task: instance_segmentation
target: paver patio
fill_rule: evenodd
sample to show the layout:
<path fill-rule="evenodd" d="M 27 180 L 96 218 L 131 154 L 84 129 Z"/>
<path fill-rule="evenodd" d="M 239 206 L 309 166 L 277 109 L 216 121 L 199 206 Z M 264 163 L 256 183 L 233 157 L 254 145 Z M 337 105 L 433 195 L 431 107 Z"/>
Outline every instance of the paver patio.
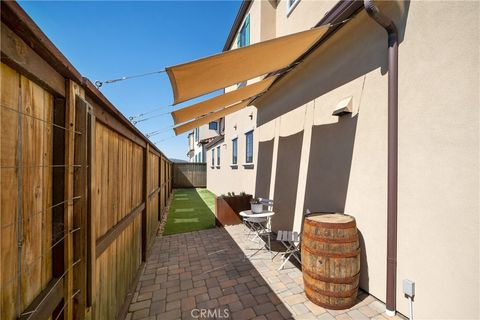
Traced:
<path fill-rule="evenodd" d="M 384 304 L 364 292 L 359 293 L 357 304 L 352 309 L 337 311 L 327 310 L 308 301 L 303 290 L 302 272 L 288 261 L 284 270 L 277 271 L 282 261 L 278 256 L 273 262 L 268 253 L 262 253 L 255 256 L 250 260 L 244 258 L 244 253 L 255 245 L 245 239 L 245 226 L 239 225 L 167 236 L 157 237 L 131 302 L 126 319 L 288 319 L 402 319 L 398 317 L 388 317 L 383 313 L 385 309 Z M 201 309 L 210 309 L 210 314 L 201 315 Z"/>

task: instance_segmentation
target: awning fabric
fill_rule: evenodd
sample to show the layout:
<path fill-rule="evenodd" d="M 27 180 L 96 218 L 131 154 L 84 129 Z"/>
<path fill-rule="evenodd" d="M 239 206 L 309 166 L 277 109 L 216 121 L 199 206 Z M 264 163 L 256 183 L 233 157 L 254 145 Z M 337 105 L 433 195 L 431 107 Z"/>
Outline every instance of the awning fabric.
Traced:
<path fill-rule="evenodd" d="M 227 115 L 242 109 L 249 105 L 251 99 L 249 99 L 235 104 L 223 109 L 216 112 L 211 113 L 205 116 L 178 126 L 174 128 L 175 134 L 178 135 L 183 133 L 194 129 L 210 122 L 214 121 Z"/>
<path fill-rule="evenodd" d="M 330 25 L 320 27 L 258 43 L 179 65 L 166 68 L 174 94 L 174 105 L 214 91 L 244 81 L 287 67 L 316 43 L 325 33 Z"/>
<path fill-rule="evenodd" d="M 260 81 L 233 91 L 231 91 L 199 103 L 172 112 L 172 116 L 175 124 L 177 124 L 191 120 L 233 104 L 255 96 L 267 90 L 271 84 L 272 84 L 276 77 L 272 76 Z"/>

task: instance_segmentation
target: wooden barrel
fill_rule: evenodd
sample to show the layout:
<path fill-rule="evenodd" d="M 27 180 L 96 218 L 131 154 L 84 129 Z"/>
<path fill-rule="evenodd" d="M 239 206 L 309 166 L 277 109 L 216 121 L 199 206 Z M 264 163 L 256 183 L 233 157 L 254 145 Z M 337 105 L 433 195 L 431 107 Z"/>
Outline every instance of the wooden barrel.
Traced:
<path fill-rule="evenodd" d="M 355 305 L 359 282 L 360 260 L 359 242 L 355 219 L 350 216 L 336 213 L 322 214 L 311 214 L 305 219 L 302 238 L 301 252 L 303 277 L 306 296 L 314 303 L 328 309 L 340 310 L 349 308 Z"/>

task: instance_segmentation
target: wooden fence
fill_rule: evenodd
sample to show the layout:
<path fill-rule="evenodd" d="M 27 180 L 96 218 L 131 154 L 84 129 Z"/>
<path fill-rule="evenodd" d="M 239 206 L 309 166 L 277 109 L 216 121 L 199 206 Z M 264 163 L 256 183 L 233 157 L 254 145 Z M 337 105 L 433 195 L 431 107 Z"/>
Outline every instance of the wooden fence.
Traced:
<path fill-rule="evenodd" d="M 128 294 L 133 288 L 171 194 L 172 186 L 172 163 L 135 128 L 127 120 L 87 79 L 83 78 L 16 3 L 1 1 L 1 80 L 0 199 L 0 319 L 113 319 L 119 316 L 128 304 Z"/>
<path fill-rule="evenodd" d="M 187 188 L 202 187 L 206 187 L 207 182 L 206 167 L 206 163 L 173 163 L 173 188 Z"/>

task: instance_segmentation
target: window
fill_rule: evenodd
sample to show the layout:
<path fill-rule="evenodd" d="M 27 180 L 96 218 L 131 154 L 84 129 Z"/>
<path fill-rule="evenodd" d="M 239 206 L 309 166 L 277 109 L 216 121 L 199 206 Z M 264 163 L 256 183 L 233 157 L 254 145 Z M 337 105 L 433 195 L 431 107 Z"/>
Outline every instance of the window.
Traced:
<path fill-rule="evenodd" d="M 250 131 L 245 134 L 246 138 L 246 163 L 253 163 L 253 131 L 254 130 Z"/>
<path fill-rule="evenodd" d="M 199 128 L 195 128 L 194 131 L 194 138 L 195 142 L 198 142 L 199 138 Z"/>
<path fill-rule="evenodd" d="M 286 14 L 288 17 L 291 13 L 293 11 L 300 1 L 301 0 L 287 0 L 287 7 Z"/>
<path fill-rule="evenodd" d="M 238 48 L 243 47 L 250 45 L 250 15 L 248 15 L 245 20 L 238 34 L 237 39 L 237 46 Z M 243 82 L 237 84 L 237 88 L 240 88 L 245 86 L 247 82 L 243 80 Z"/>
<path fill-rule="evenodd" d="M 242 47 L 250 45 L 250 15 L 248 15 L 245 20 L 238 34 L 237 39 L 237 47 Z"/>
<path fill-rule="evenodd" d="M 218 123 L 215 121 L 211 122 L 209 124 L 209 129 L 212 130 L 217 130 L 218 128 Z"/>
<path fill-rule="evenodd" d="M 236 138 L 232 140 L 232 164 L 237 164 L 238 143 L 238 139 Z"/>
<path fill-rule="evenodd" d="M 225 127 L 225 118 L 220 118 L 218 122 L 219 124 L 219 133 L 222 134 L 224 133 Z"/>
<path fill-rule="evenodd" d="M 220 146 L 217 146 L 217 166 L 220 166 Z"/>
<path fill-rule="evenodd" d="M 215 160 L 214 151 L 216 149 L 212 148 L 212 153 L 211 164 L 212 168 L 215 164 Z"/>

